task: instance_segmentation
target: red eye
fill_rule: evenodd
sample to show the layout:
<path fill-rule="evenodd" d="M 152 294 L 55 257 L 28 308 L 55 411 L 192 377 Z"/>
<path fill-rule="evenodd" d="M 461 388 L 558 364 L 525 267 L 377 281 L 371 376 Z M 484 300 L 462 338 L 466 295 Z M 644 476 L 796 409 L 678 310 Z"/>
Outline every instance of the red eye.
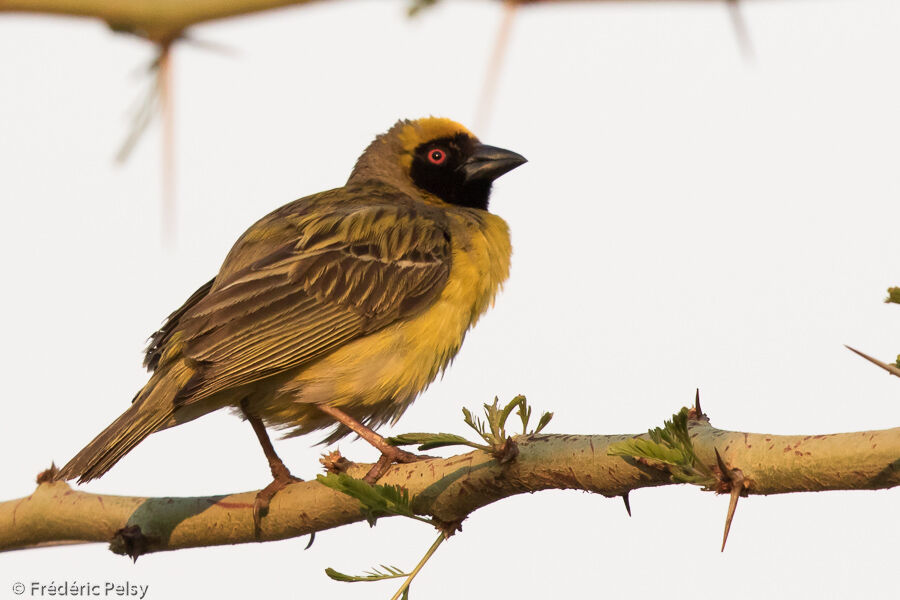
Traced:
<path fill-rule="evenodd" d="M 439 165 L 445 162 L 447 156 L 446 152 L 438 148 L 432 148 L 428 153 L 428 159 L 431 163 L 435 165 Z"/>

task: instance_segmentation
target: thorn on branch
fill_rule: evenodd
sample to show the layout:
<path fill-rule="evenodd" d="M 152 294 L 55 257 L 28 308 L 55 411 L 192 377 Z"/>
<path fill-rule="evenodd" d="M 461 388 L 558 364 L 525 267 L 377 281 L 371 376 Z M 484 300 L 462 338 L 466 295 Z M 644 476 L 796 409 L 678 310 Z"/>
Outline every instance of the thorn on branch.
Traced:
<path fill-rule="evenodd" d="M 316 532 L 314 531 L 310 533 L 309 543 L 305 546 L 304 550 L 308 550 L 313 544 L 315 540 L 316 536 Z"/>
<path fill-rule="evenodd" d="M 688 410 L 688 419 L 693 420 L 699 420 L 704 419 L 707 421 L 709 420 L 707 416 L 702 411 L 700 401 L 700 396 L 699 387 L 696 390 L 694 406 Z"/>
<path fill-rule="evenodd" d="M 327 472 L 336 474 L 345 473 L 353 463 L 341 455 L 340 450 L 334 450 L 330 452 L 324 453 L 320 459 L 320 463 L 324 466 Z"/>
<path fill-rule="evenodd" d="M 39 485 L 46 483 L 51 483 L 54 481 L 59 470 L 55 463 L 51 461 L 51 466 L 38 474 L 36 478 L 36 483 Z"/>
<path fill-rule="evenodd" d="M 147 550 L 155 539 L 148 536 L 144 535 L 139 525 L 130 525 L 117 531 L 114 536 L 111 542 L 111 551 L 130 556 L 135 563 L 137 558 L 147 552 Z"/>
<path fill-rule="evenodd" d="M 513 461 L 518 456 L 519 452 L 518 444 L 510 437 L 507 437 L 503 444 L 493 453 L 495 457 L 501 465 L 507 464 Z"/>
<path fill-rule="evenodd" d="M 627 491 L 620 497 L 622 497 L 628 516 L 631 517 L 632 513 L 630 505 L 629 492 Z"/>
<path fill-rule="evenodd" d="M 900 377 L 900 367 L 886 363 L 868 355 L 848 345 L 844 345 L 847 349 L 887 371 L 890 374 Z"/>
<path fill-rule="evenodd" d="M 730 493 L 730 499 L 726 519 L 721 550 L 723 553 L 725 547 L 739 498 L 742 496 L 747 497 L 750 482 L 744 478 L 742 471 L 738 468 L 730 469 L 726 466 L 719 452 L 715 449 L 717 464 L 717 469 L 718 483 L 716 487 L 716 493 Z"/>
<path fill-rule="evenodd" d="M 461 519 L 450 521 L 443 521 L 436 518 L 432 518 L 431 521 L 435 528 L 442 533 L 445 539 L 449 538 L 457 532 L 462 532 L 462 523 L 463 519 Z"/>

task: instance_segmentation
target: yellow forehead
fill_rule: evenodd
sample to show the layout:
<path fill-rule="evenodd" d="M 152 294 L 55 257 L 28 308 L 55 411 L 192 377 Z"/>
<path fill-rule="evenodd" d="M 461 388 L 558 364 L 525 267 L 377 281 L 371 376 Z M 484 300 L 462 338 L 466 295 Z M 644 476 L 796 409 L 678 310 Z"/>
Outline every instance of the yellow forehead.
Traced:
<path fill-rule="evenodd" d="M 431 140 L 454 136 L 460 133 L 475 137 L 470 131 L 460 124 L 445 118 L 428 117 L 409 122 L 404 125 L 399 133 L 399 137 L 404 151 L 410 153 L 421 144 Z"/>

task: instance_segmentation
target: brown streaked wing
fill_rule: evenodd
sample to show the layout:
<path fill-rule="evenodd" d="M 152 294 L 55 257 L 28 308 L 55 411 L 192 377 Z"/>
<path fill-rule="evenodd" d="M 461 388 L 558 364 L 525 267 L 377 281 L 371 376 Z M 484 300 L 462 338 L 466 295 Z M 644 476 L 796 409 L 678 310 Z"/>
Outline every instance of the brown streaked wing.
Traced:
<path fill-rule="evenodd" d="M 221 282 L 182 316 L 179 329 L 184 341 L 183 356 L 197 365 L 197 374 L 179 395 L 179 402 L 191 402 L 225 390 L 263 379 L 303 365 L 358 337 L 422 311 L 438 297 L 449 275 L 451 258 L 449 234 L 442 213 L 428 206 L 408 204 L 377 204 L 339 214 L 312 215 L 302 224 L 293 243 L 276 249 L 266 257 Z"/>
<path fill-rule="evenodd" d="M 297 232 L 290 220 L 284 217 L 296 212 L 301 212 L 315 206 L 319 202 L 332 200 L 338 190 L 330 190 L 288 203 L 262 218 L 249 229 L 234 246 L 226 259 L 223 271 L 217 276 L 196 290 L 181 307 L 169 315 L 159 330 L 151 335 L 145 353 L 144 366 L 153 372 L 160 366 L 160 362 L 167 353 L 174 357 L 180 355 L 177 348 L 171 347 L 175 332 L 181 330 L 181 320 L 189 310 L 214 289 L 221 278 L 228 278 L 229 272 L 239 271 L 269 254 L 273 245 L 278 247 L 295 239 Z"/>
<path fill-rule="evenodd" d="M 159 330 L 151 334 L 145 353 L 143 366 L 153 373 L 157 368 L 163 355 L 167 349 L 166 347 L 170 342 L 175 331 L 178 327 L 181 319 L 185 313 L 204 297 L 208 294 L 214 283 L 215 277 L 195 291 L 181 307 L 169 315 Z"/>

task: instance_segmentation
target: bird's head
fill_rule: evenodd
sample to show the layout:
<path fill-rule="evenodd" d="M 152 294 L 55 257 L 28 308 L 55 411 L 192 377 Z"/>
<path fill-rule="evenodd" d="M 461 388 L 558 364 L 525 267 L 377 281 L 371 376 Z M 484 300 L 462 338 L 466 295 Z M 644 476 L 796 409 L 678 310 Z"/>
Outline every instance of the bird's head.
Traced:
<path fill-rule="evenodd" d="M 387 133 L 377 136 L 358 160 L 348 183 L 362 183 L 368 180 L 376 179 L 406 188 L 415 187 L 447 203 L 486 210 L 493 180 L 527 161 L 517 153 L 483 144 L 463 126 L 448 119 L 430 117 L 411 121 L 399 121 Z"/>

